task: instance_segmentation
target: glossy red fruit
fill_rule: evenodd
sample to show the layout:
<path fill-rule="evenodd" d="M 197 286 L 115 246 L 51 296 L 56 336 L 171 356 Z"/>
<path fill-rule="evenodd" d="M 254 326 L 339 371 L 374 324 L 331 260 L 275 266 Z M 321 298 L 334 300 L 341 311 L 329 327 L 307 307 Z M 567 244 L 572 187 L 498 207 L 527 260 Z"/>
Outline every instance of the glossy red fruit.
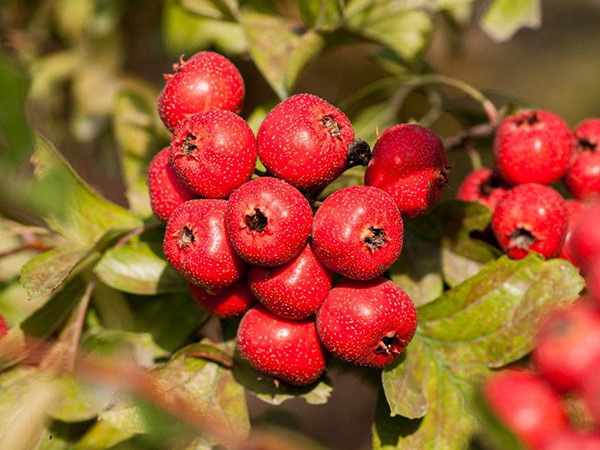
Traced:
<path fill-rule="evenodd" d="M 331 270 L 352 279 L 365 280 L 374 278 L 385 272 L 401 254 L 403 239 L 403 223 L 399 212 L 392 198 L 380 189 L 367 186 L 352 186 L 340 190 L 329 196 L 318 209 L 313 222 L 313 247 L 319 259 Z"/>
<path fill-rule="evenodd" d="M 586 276 L 586 288 L 590 295 L 595 299 L 596 303 L 600 306 L 600 259 L 588 268 Z"/>
<path fill-rule="evenodd" d="M 493 212 L 496 206 L 510 188 L 506 184 L 501 178 L 490 169 L 486 168 L 482 168 L 472 172 L 466 177 L 458 191 L 457 198 L 460 200 L 472 202 L 476 201 L 485 206 Z"/>
<path fill-rule="evenodd" d="M 564 242 L 560 252 L 558 256 L 561 258 L 566 260 L 578 267 L 578 262 L 571 248 L 571 237 L 575 229 L 585 213 L 586 209 L 582 202 L 578 200 L 572 199 L 565 201 L 565 205 L 567 214 L 567 220 L 568 224 Z"/>
<path fill-rule="evenodd" d="M 360 281 L 344 280 L 332 289 L 317 314 L 317 329 L 320 339 L 328 350 L 337 357 L 353 364 L 378 368 L 389 364 L 405 349 L 413 337 L 417 326 L 417 312 L 410 298 L 402 289 L 389 280 L 380 277 L 370 281 Z"/>
<path fill-rule="evenodd" d="M 262 123 L 258 132 L 258 151 L 260 159 L 270 173 L 303 191 L 318 191 L 338 177 L 346 168 L 353 155 L 349 155 L 349 148 L 355 138 L 352 126 L 348 118 L 337 108 L 317 96 L 308 94 L 299 94 L 286 99 L 271 110 Z"/>
<path fill-rule="evenodd" d="M 261 305 L 257 305 L 249 310 L 244 316 L 239 326 L 237 337 L 239 355 L 256 369 L 273 377 L 277 380 L 282 380 L 294 385 L 306 385 L 312 383 L 318 379 L 325 369 L 328 355 L 318 338 L 314 321 L 308 319 L 293 321 L 276 316 Z"/>
<path fill-rule="evenodd" d="M 600 434 L 596 432 L 587 432 L 576 430 L 566 430 L 552 437 L 543 448 L 543 450 L 600 450 Z"/>
<path fill-rule="evenodd" d="M 158 153 L 152 160 L 148 168 L 148 185 L 152 211 L 161 221 L 166 222 L 176 207 L 188 200 L 195 198 L 196 194 L 180 179 L 175 171 L 169 163 L 169 149 L 165 148 Z"/>
<path fill-rule="evenodd" d="M 497 131 L 493 151 L 496 166 L 501 174 L 509 183 L 516 184 L 532 183 L 551 184 L 563 177 L 569 166 L 572 147 L 572 135 L 566 123 L 559 117 L 549 112 L 540 110 L 532 110 L 509 116 L 502 121 Z"/>
<path fill-rule="evenodd" d="M 332 273 L 320 261 L 312 249 L 311 244 L 307 243 L 302 251 L 293 259 L 286 264 L 278 267 L 269 268 L 254 266 L 249 269 L 248 280 L 251 290 L 261 303 L 271 311 L 279 316 L 290 319 L 303 319 L 315 313 L 327 296 L 331 288 L 332 280 Z"/>
<path fill-rule="evenodd" d="M 510 190 L 498 204 L 493 214 L 491 225 L 497 240 L 507 255 L 513 259 L 522 259 L 531 251 L 538 253 L 546 258 L 551 258 L 558 254 L 563 244 L 567 228 L 567 216 L 564 200 L 556 191 L 549 187 L 538 184 L 531 183 L 518 186 Z"/>
<path fill-rule="evenodd" d="M 379 138 L 373 149 L 373 153 L 365 174 L 365 184 L 382 189 L 394 199 L 403 216 L 410 218 L 427 213 L 437 205 L 441 199 L 443 187 L 447 185 L 448 164 L 444 147 L 440 138 L 430 130 L 417 124 L 399 124 L 388 129 Z"/>
<path fill-rule="evenodd" d="M 566 416 L 561 406 L 560 396 L 540 377 L 532 373 L 512 371 L 504 371 L 492 377 L 485 382 L 483 389 L 483 396 L 490 408 L 499 419 L 530 449 L 540 449 L 548 442 L 552 442 L 553 436 L 567 429 L 568 423 Z"/>
<path fill-rule="evenodd" d="M 212 293 L 199 286 L 192 283 L 188 283 L 189 290 L 193 298 L 197 301 L 200 306 L 219 318 L 227 318 L 242 315 L 256 302 L 256 299 L 250 290 L 246 279 L 242 278 L 230 286 Z"/>
<path fill-rule="evenodd" d="M 539 372 L 543 376 L 555 386 L 563 391 L 576 390 L 580 388 L 587 375 L 600 365 L 600 314 L 590 303 L 580 301 L 569 307 L 553 311 L 546 317 L 541 322 L 537 338 L 537 345 L 533 352 L 533 359 Z"/>
<path fill-rule="evenodd" d="M 8 326 L 6 322 L 4 317 L 0 313 L 0 339 L 2 339 L 8 332 Z"/>
<path fill-rule="evenodd" d="M 235 252 L 230 242 L 229 237 L 225 224 L 225 213 L 227 201 L 222 200 L 200 199 L 188 201 L 176 208 L 167 224 L 164 240 L 164 250 L 166 258 L 173 267 L 183 278 L 208 290 L 215 291 L 229 286 L 245 274 L 247 265 Z"/>
<path fill-rule="evenodd" d="M 245 121 L 234 113 L 227 111 L 215 110 L 187 117 L 182 122 L 173 135 L 170 146 L 170 163 L 181 179 L 198 195 L 208 198 L 226 198 L 237 188 L 250 179 L 253 173 L 257 158 L 255 138 L 252 131 Z"/>
<path fill-rule="evenodd" d="M 158 100 L 158 111 L 162 121 L 172 133 L 184 118 L 191 115 L 209 110 L 218 109 L 231 111 L 237 113 L 241 112 L 245 91 L 244 82 L 237 68 L 226 58 L 219 54 L 207 51 L 198 53 L 186 61 L 181 58 L 178 64 L 173 65 L 173 74 L 165 75 L 166 82 Z"/>
<path fill-rule="evenodd" d="M 587 408 L 597 425 L 600 425 L 600 365 L 597 365 L 587 374 L 585 379 L 582 384 L 581 395 Z"/>
<path fill-rule="evenodd" d="M 581 199 L 598 196 L 600 193 L 600 119 L 596 118 L 592 118 L 581 123 L 574 131 L 574 138 L 575 142 L 573 159 L 565 178 L 565 183 L 574 196 Z"/>
<path fill-rule="evenodd" d="M 587 211 L 576 226 L 571 237 L 571 249 L 577 260 L 581 268 L 585 271 L 600 259 L 600 226 L 597 225 L 600 223 L 600 203 L 598 203 Z"/>
<path fill-rule="evenodd" d="M 289 261 L 300 252 L 310 235 L 313 215 L 310 205 L 306 199 L 297 189 L 283 181 L 272 177 L 261 177 L 246 183 L 232 194 L 227 205 L 227 225 L 232 244 L 238 254 L 247 261 L 253 264 L 263 266 L 277 266 Z"/>

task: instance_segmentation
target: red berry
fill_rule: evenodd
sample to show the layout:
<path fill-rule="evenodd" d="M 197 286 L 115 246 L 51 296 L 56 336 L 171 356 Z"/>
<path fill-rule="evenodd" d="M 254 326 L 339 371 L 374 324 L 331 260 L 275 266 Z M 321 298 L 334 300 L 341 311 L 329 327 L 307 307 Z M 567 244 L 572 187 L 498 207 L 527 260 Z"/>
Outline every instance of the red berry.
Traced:
<path fill-rule="evenodd" d="M 417 326 L 417 312 L 411 300 L 405 292 L 391 281 L 380 277 L 370 281 L 360 281 L 344 280 L 332 289 L 317 314 L 317 329 L 322 342 L 331 353 L 339 358 L 351 363 L 363 366 L 382 367 L 394 360 L 407 346 L 413 337 Z"/>
<path fill-rule="evenodd" d="M 591 296 L 595 299 L 598 305 L 600 305 L 600 259 L 589 268 L 586 277 L 586 286 L 587 290 Z"/>
<path fill-rule="evenodd" d="M 472 202 L 476 201 L 485 206 L 493 212 L 496 206 L 509 189 L 505 182 L 496 174 L 491 169 L 485 168 L 481 168 L 470 173 L 464 180 L 456 195 L 459 200 Z"/>
<path fill-rule="evenodd" d="M 493 214 L 491 225 L 497 240 L 507 255 L 513 259 L 523 259 L 531 250 L 547 258 L 556 257 L 562 246 L 567 228 L 567 219 L 564 201 L 556 191 L 549 187 L 533 183 L 518 186 L 510 190 L 498 204 Z"/>
<path fill-rule="evenodd" d="M 501 123 L 498 129 L 494 143 L 494 157 L 496 165 L 502 175 L 509 183 L 516 184 L 532 183 L 549 184 L 559 180 L 566 173 L 570 160 L 572 145 L 572 136 L 568 127 L 561 118 L 547 111 L 527 111 L 507 117 Z"/>
<path fill-rule="evenodd" d="M 202 197 L 213 198 L 226 198 L 237 188 L 250 179 L 253 173 L 256 162 L 256 142 L 252 131 L 245 121 L 234 113 L 228 111 L 215 110 L 190 116 L 183 120 L 173 135 L 170 146 L 170 162 L 179 176 L 191 189 Z"/>
<path fill-rule="evenodd" d="M 332 274 L 319 260 L 308 242 L 302 251 L 293 259 L 283 266 L 271 268 L 251 267 L 248 274 L 248 282 L 253 293 L 265 307 L 279 316 L 290 319 L 303 319 L 315 313 L 327 296 L 331 288 L 332 280 Z"/>
<path fill-rule="evenodd" d="M 270 312 L 261 305 L 257 305 L 249 310 L 242 319 L 239 326 L 237 335 L 238 351 L 242 358 L 259 371 L 294 385 L 307 385 L 317 380 L 325 369 L 327 361 L 327 353 L 318 338 L 314 321 L 306 319 L 298 321 L 293 321 L 279 317 Z"/>
<path fill-rule="evenodd" d="M 568 424 L 566 416 L 562 409 L 559 395 L 540 377 L 532 373 L 511 371 L 505 371 L 488 379 L 484 385 L 483 394 L 486 401 L 493 412 L 529 449 L 541 449 L 544 444 L 551 441 L 555 435 L 567 429 Z"/>
<path fill-rule="evenodd" d="M 539 372 L 559 389 L 566 391 L 580 388 L 581 383 L 592 370 L 600 365 L 600 315 L 591 305 L 580 301 L 572 306 L 554 311 L 542 320 L 537 337 L 537 345 L 533 353 L 533 358 Z"/>
<path fill-rule="evenodd" d="M 587 408 L 597 425 L 600 425 L 600 364 L 598 364 L 587 374 L 585 379 L 582 384 L 581 394 Z"/>
<path fill-rule="evenodd" d="M 223 200 L 198 199 L 189 201 L 176 208 L 167 224 L 164 241 L 164 251 L 167 259 L 177 272 L 187 280 L 212 291 L 227 287 L 244 275 L 247 265 L 235 252 L 231 246 L 225 224 L 225 213 L 227 202 Z"/>
<path fill-rule="evenodd" d="M 310 235 L 313 215 L 310 205 L 306 199 L 297 189 L 283 181 L 270 177 L 261 177 L 246 183 L 232 194 L 227 204 L 227 225 L 232 244 L 238 254 L 244 259 L 252 264 L 264 266 L 277 266 L 289 261 L 300 252 Z"/>
<path fill-rule="evenodd" d="M 355 137 L 351 122 L 340 110 L 319 97 L 308 94 L 299 94 L 286 99 L 271 110 L 262 123 L 258 132 L 258 151 L 260 159 L 270 173 L 303 191 L 317 191 L 336 179 L 347 167 L 349 160 L 348 150 Z"/>
<path fill-rule="evenodd" d="M 158 109 L 160 117 L 170 131 L 173 132 L 185 117 L 208 110 L 219 109 L 231 111 L 239 113 L 242 108 L 245 91 L 244 82 L 241 75 L 235 66 L 226 58 L 219 54 L 211 52 L 199 52 L 186 61 L 180 60 L 179 64 L 173 64 L 174 74 L 165 75 L 166 82 L 158 100 Z"/>
<path fill-rule="evenodd" d="M 576 266 L 579 265 L 571 247 L 571 237 L 580 220 L 584 216 L 586 209 L 584 205 L 578 200 L 571 200 L 566 200 L 565 204 L 567 215 L 567 220 L 568 224 L 564 242 L 560 252 L 558 256 L 570 262 Z"/>
<path fill-rule="evenodd" d="M 600 193 L 600 119 L 594 118 L 582 122 L 574 131 L 574 136 L 575 142 L 573 159 L 570 167 L 566 175 L 565 180 L 567 186 L 574 196 L 581 199 L 596 196 Z"/>
<path fill-rule="evenodd" d="M 242 278 L 230 286 L 212 293 L 197 285 L 188 282 L 189 290 L 192 296 L 198 303 L 202 307 L 217 317 L 222 318 L 227 318 L 242 315 L 257 301 L 251 292 L 246 279 Z"/>
<path fill-rule="evenodd" d="M 600 203 L 598 203 L 584 214 L 575 228 L 571 236 L 571 250 L 579 263 L 579 266 L 585 271 L 600 259 L 600 226 L 597 225 L 600 223 Z"/>
<path fill-rule="evenodd" d="M 166 222 L 176 207 L 188 200 L 195 198 L 196 194 L 188 188 L 186 184 L 180 179 L 175 171 L 169 163 L 169 149 L 165 148 L 158 153 L 152 160 L 148 168 L 148 184 L 151 206 L 154 213 L 161 221 Z"/>
<path fill-rule="evenodd" d="M 403 224 L 399 211 L 391 197 L 380 189 L 367 186 L 352 186 L 340 190 L 329 196 L 318 209 L 314 219 L 312 236 L 314 249 L 319 259 L 331 270 L 352 279 L 365 280 L 374 278 L 385 272 L 399 256 L 402 250 L 403 232 Z"/>
<path fill-rule="evenodd" d="M 576 430 L 566 430 L 552 437 L 543 448 L 543 450 L 600 450 L 600 435 L 596 432 L 587 432 Z"/>
<path fill-rule="evenodd" d="M 0 314 L 0 339 L 2 339 L 8 332 L 8 326 L 2 314 Z"/>
<path fill-rule="evenodd" d="M 374 148 L 373 153 L 365 174 L 365 184 L 379 188 L 391 195 L 404 217 L 410 218 L 427 213 L 437 205 L 441 198 L 443 188 L 447 183 L 447 176 L 448 170 L 446 153 L 442 142 L 436 134 L 427 128 L 414 124 L 399 124 L 388 129 L 379 138 Z"/>

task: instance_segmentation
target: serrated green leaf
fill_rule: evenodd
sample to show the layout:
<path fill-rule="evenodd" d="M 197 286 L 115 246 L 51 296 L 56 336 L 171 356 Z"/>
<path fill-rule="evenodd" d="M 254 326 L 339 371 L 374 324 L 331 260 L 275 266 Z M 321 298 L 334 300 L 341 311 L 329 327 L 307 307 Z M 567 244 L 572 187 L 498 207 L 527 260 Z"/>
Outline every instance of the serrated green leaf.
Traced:
<path fill-rule="evenodd" d="M 390 278 L 403 289 L 405 290 L 413 302 L 417 307 L 424 305 L 438 298 L 443 293 L 443 282 L 441 272 L 442 265 L 440 252 L 440 248 L 430 242 L 422 240 L 408 232 L 404 236 L 404 244 L 401 256 L 390 268 Z"/>
<path fill-rule="evenodd" d="M 340 25 L 343 15 L 342 3 L 338 0 L 298 0 L 298 8 L 303 21 L 306 26 L 310 28 L 323 29 L 330 30 L 335 28 Z"/>
<path fill-rule="evenodd" d="M 163 229 L 159 230 L 152 230 L 131 240 L 121 247 L 108 250 L 100 260 L 94 269 L 94 273 L 107 285 L 118 290 L 130 293 L 144 295 L 152 295 L 186 290 L 186 283 L 172 268 L 166 261 L 163 251 L 162 237 Z"/>
<path fill-rule="evenodd" d="M 482 18 L 481 24 L 484 30 L 493 40 L 501 42 L 510 39 L 519 29 L 524 27 L 536 29 L 541 26 L 541 4 L 540 0 L 495 0 Z"/>
<path fill-rule="evenodd" d="M 66 161 L 49 142 L 39 136 L 36 141 L 36 147 L 33 157 L 36 175 L 42 184 L 49 177 L 58 177 L 62 182 L 63 189 L 60 212 L 50 212 L 46 220 L 51 227 L 75 244 L 83 246 L 93 244 L 109 229 L 117 229 L 126 230 L 142 225 L 141 219 L 128 211 L 104 198 L 94 190 L 77 175 Z"/>
<path fill-rule="evenodd" d="M 266 0 L 250 0 L 244 2 L 240 11 L 242 23 L 244 27 L 250 53 L 256 65 L 270 85 L 281 99 L 288 97 L 304 67 L 325 47 L 325 39 L 314 30 L 306 30 L 302 24 L 278 15 L 273 2 Z"/>

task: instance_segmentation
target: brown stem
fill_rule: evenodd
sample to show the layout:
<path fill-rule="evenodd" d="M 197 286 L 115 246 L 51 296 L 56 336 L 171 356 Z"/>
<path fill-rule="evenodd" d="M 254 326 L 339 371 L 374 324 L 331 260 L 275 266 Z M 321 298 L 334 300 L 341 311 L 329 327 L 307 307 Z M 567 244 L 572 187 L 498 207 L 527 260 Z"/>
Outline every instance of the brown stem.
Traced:
<path fill-rule="evenodd" d="M 153 222 L 148 224 L 145 224 L 132 230 L 126 234 L 115 244 L 114 249 L 118 249 L 122 247 L 135 237 L 140 235 L 146 231 L 159 227 L 162 224 L 157 222 Z"/>
<path fill-rule="evenodd" d="M 489 122 L 488 123 L 480 124 L 462 131 L 456 135 L 446 138 L 445 143 L 446 149 L 449 151 L 464 148 L 467 143 L 472 139 L 490 136 L 495 132 L 498 124 Z"/>
<path fill-rule="evenodd" d="M 53 248 L 41 240 L 34 234 L 30 232 L 25 232 L 20 235 L 21 240 L 23 241 L 21 245 L 17 247 L 0 253 L 0 258 L 13 255 L 21 252 L 27 250 L 36 250 L 42 252 L 44 252 Z"/>

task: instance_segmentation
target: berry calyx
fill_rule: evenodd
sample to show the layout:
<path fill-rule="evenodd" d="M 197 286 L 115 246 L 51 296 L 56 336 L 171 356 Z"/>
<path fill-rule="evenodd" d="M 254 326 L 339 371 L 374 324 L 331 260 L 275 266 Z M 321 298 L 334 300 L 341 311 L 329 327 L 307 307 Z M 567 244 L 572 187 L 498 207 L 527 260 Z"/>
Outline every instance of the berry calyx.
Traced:
<path fill-rule="evenodd" d="M 284 265 L 272 268 L 267 268 L 255 266 L 251 267 L 248 274 L 248 282 L 253 293 L 265 307 L 279 316 L 290 319 L 303 319 L 315 313 L 327 296 L 331 288 L 332 280 L 332 274 L 317 257 L 312 249 L 311 244 L 307 243 L 302 251 L 293 259 Z"/>
<path fill-rule="evenodd" d="M 331 270 L 352 279 L 363 280 L 375 278 L 387 270 L 399 256 L 402 250 L 403 226 L 401 216 L 392 198 L 382 190 L 368 186 L 352 186 L 340 190 L 329 196 L 318 209 L 313 222 L 313 247 L 319 259 Z"/>
<path fill-rule="evenodd" d="M 424 127 L 414 124 L 399 124 L 388 129 L 380 136 L 375 145 L 365 175 L 365 184 L 379 188 L 389 194 L 395 201 L 403 217 L 410 218 L 427 213 L 437 205 L 441 199 L 443 186 L 447 186 L 449 168 L 445 151 L 442 141 L 435 133 Z"/>
<path fill-rule="evenodd" d="M 247 265 L 235 252 L 230 242 L 225 223 L 225 213 L 227 201 L 222 200 L 199 199 L 188 201 L 176 208 L 167 223 L 163 245 L 166 258 L 174 269 L 184 278 L 190 282 L 201 286 L 205 289 L 214 292 L 229 286 L 245 274 Z"/>
<path fill-rule="evenodd" d="M 502 177 L 512 184 L 536 183 L 543 184 L 550 184 L 560 179 L 567 171 L 570 160 L 572 145 L 572 136 L 568 127 L 562 119 L 550 112 L 538 110 L 524 112 L 507 117 L 502 121 L 497 131 L 494 143 L 494 159 L 497 167 Z"/>
<path fill-rule="evenodd" d="M 211 292 L 203 288 L 192 283 L 188 283 L 188 288 L 193 298 L 200 306 L 219 318 L 226 318 L 238 316 L 243 314 L 257 301 L 250 290 L 246 279 L 242 278 L 230 286 L 223 289 Z"/>
<path fill-rule="evenodd" d="M 195 198 L 196 194 L 180 179 L 175 171 L 171 166 L 169 162 L 169 149 L 165 148 L 155 155 L 150 164 L 148 170 L 148 185 L 152 211 L 161 221 L 166 222 L 176 207 L 188 200 Z"/>
<path fill-rule="evenodd" d="M 584 199 L 594 197 L 600 194 L 600 119 L 594 118 L 582 122 L 573 132 L 575 142 L 573 158 L 569 169 L 565 177 L 565 183 L 574 196 L 580 199 Z"/>
<path fill-rule="evenodd" d="M 316 381 L 325 370 L 328 354 L 318 338 L 314 321 L 307 319 L 295 321 L 282 318 L 270 312 L 260 304 L 249 310 L 243 317 L 238 329 L 237 338 L 237 348 L 241 357 L 257 370 L 278 379 L 294 385 L 307 385 Z"/>
<path fill-rule="evenodd" d="M 238 254 L 247 261 L 253 264 L 263 266 L 278 266 L 289 261 L 299 253 L 307 241 L 310 234 L 312 223 L 312 210 L 306 198 L 296 189 L 284 181 L 271 177 L 261 177 L 244 184 L 231 195 L 227 205 L 227 225 L 232 244 Z"/>
<path fill-rule="evenodd" d="M 510 190 L 497 205 L 492 217 L 492 228 L 499 243 L 507 255 L 513 259 L 523 259 L 531 250 L 547 258 L 555 257 L 562 247 L 567 227 L 567 220 L 565 204 L 561 196 L 554 189 L 538 184 L 531 183 L 518 186 Z"/>
<path fill-rule="evenodd" d="M 173 64 L 173 73 L 164 75 L 166 82 L 158 100 L 158 109 L 160 117 L 169 130 L 173 132 L 184 118 L 191 115 L 214 109 L 228 110 L 237 113 L 241 112 L 245 91 L 244 82 L 237 68 L 226 58 L 219 54 L 211 52 L 201 52 L 194 55 L 185 62 L 181 56 L 178 63 Z"/>
<path fill-rule="evenodd" d="M 226 198 L 237 188 L 251 178 L 256 162 L 256 142 L 252 131 L 245 121 L 234 113 L 228 111 L 214 110 L 190 116 L 183 120 L 173 136 L 170 146 L 170 163 L 181 179 L 197 194 L 206 198 Z"/>
<path fill-rule="evenodd" d="M 509 189 L 505 182 L 496 174 L 491 169 L 485 168 L 481 168 L 470 173 L 464 180 L 457 193 L 457 199 L 471 202 L 475 201 L 485 206 L 493 212 L 497 204 L 504 196 Z"/>
<path fill-rule="evenodd" d="M 354 131 L 348 118 L 337 108 L 317 96 L 308 94 L 299 94 L 291 97 L 278 104 L 266 117 L 260 127 L 257 138 L 259 158 L 270 173 L 303 191 L 308 192 L 318 191 L 337 178 L 349 166 L 350 160 L 356 161 L 366 152 L 364 144 L 354 141 Z"/>
<path fill-rule="evenodd" d="M 389 364 L 403 351 L 413 338 L 417 324 L 417 313 L 412 301 L 402 289 L 389 280 L 382 278 L 366 281 L 343 280 L 332 289 L 317 313 L 317 330 L 324 345 L 331 353 L 341 359 L 354 364 L 378 368 Z"/>

